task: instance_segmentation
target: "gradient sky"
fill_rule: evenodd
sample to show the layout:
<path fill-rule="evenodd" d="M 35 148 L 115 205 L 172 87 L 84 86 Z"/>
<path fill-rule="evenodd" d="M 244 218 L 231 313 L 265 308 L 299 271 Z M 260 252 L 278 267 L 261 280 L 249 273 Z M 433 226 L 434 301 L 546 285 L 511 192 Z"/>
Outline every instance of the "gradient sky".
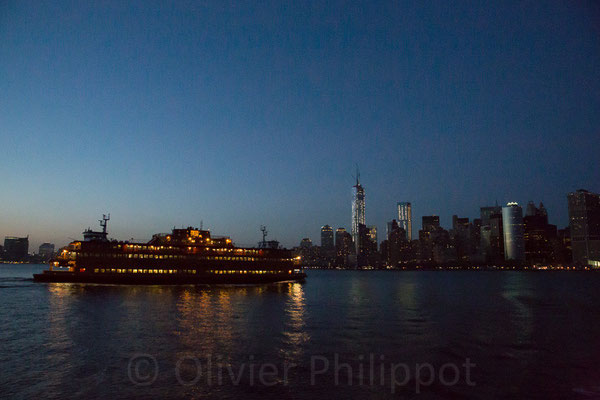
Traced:
<path fill-rule="evenodd" d="M 114 238 L 148 240 L 152 233 L 169 231 L 174 225 L 201 225 L 217 234 L 229 234 L 239 244 L 253 244 L 260 239 L 259 225 L 266 224 L 272 237 L 291 247 L 306 235 L 318 243 L 322 224 L 350 228 L 352 175 L 358 162 L 366 195 L 366 219 L 384 234 L 385 222 L 394 218 L 396 201 L 413 202 L 415 235 L 422 215 L 438 214 L 447 228 L 453 215 L 479 217 L 479 206 L 510 202 L 544 201 L 553 224 L 568 224 L 566 194 L 579 188 L 600 192 L 600 4 L 593 1 L 444 2 L 312 1 L 189 1 L 9 1 L 0 1 L 0 235 L 30 235 L 33 251 L 43 240 L 63 245 L 97 222 L 102 213 L 111 212 L 110 233 Z"/>

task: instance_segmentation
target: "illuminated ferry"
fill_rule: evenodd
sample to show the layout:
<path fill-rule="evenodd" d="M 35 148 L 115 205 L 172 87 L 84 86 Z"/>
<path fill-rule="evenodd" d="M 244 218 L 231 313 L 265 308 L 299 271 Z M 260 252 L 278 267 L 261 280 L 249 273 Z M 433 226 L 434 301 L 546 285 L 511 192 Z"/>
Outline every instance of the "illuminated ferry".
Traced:
<path fill-rule="evenodd" d="M 263 226 L 263 240 L 257 248 L 244 248 L 236 247 L 229 237 L 212 237 L 209 231 L 190 227 L 183 229 L 173 229 L 170 234 L 155 234 L 148 243 L 135 243 L 124 241 L 109 240 L 107 236 L 107 222 L 111 217 L 104 216 L 100 223 L 103 231 L 93 231 L 89 229 L 83 232 L 84 240 L 71 242 L 68 246 L 61 249 L 56 257 L 50 261 L 50 269 L 34 275 L 34 280 L 42 282 L 62 282 L 128 284 L 179 284 L 262 283 L 293 280 L 298 281 L 302 280 L 307 276 L 300 268 L 300 259 L 292 256 L 291 250 L 280 248 L 277 241 L 265 241 L 266 231 Z"/>

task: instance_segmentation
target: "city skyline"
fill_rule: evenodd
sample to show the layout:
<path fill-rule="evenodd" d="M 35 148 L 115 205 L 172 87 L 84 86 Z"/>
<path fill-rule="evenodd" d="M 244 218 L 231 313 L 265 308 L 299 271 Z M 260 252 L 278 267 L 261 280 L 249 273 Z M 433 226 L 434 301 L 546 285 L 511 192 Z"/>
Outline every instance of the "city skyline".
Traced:
<path fill-rule="evenodd" d="M 414 222 L 429 214 L 438 214 L 446 227 L 452 215 L 477 217 L 479 206 L 543 200 L 554 224 L 567 226 L 566 194 L 582 187 L 598 193 L 597 150 L 600 146 L 600 61 L 599 8 L 597 4 L 478 3 L 434 4 L 316 2 L 308 8 L 301 4 L 167 4 L 152 0 L 136 6 L 124 3 L 68 3 L 60 1 L 32 6 L 19 1 L 0 5 L 0 91 L 1 191 L 0 236 L 30 236 L 33 247 L 47 241 L 61 246 L 94 225 L 100 214 L 111 212 L 110 236 L 122 239 L 148 240 L 153 233 L 168 231 L 174 226 L 203 225 L 217 234 L 228 234 L 238 243 L 252 245 L 260 239 L 260 225 L 268 225 L 272 237 L 289 247 L 305 236 L 316 239 L 323 224 L 349 229 L 348 195 L 353 167 L 358 162 L 368 196 L 367 222 L 383 232 L 399 201 L 411 201 Z"/>
<path fill-rule="evenodd" d="M 509 202 L 505 205 L 481 206 L 479 218 L 452 215 L 452 227 L 445 230 L 438 215 L 423 216 L 417 239 L 411 240 L 405 226 L 411 226 L 410 202 L 398 202 L 398 216 L 387 223 L 385 239 L 379 243 L 376 226 L 367 224 L 365 217 L 365 190 L 359 182 L 358 173 L 351 204 L 352 214 L 351 225 L 358 225 L 358 233 L 354 238 L 342 226 L 336 230 L 335 255 L 331 249 L 333 242 L 333 230 L 328 224 L 321 227 L 321 245 L 314 245 L 309 237 L 304 237 L 294 250 L 300 257 L 304 266 L 311 268 L 366 269 L 399 269 L 444 268 L 455 269 L 506 268 L 561 269 L 574 267 L 597 268 L 600 264 L 600 194 L 583 189 L 568 193 L 569 226 L 559 227 L 549 220 L 548 211 L 541 201 L 538 206 L 530 200 L 525 209 L 515 202 Z"/>
<path fill-rule="evenodd" d="M 464 214 L 455 212 L 448 216 L 443 216 L 435 212 L 413 214 L 414 202 L 396 202 L 385 222 L 380 223 L 373 223 L 365 217 L 366 225 L 385 230 L 392 218 L 398 220 L 398 205 L 403 204 L 409 204 L 412 221 L 413 239 L 415 234 L 421 227 L 421 221 L 424 216 L 435 216 L 439 218 L 441 227 L 452 227 L 453 216 L 459 215 L 473 220 L 481 217 L 481 209 L 485 209 L 497 207 L 501 209 L 507 205 L 515 203 L 521 208 L 524 216 L 524 206 L 531 202 L 544 203 L 544 200 L 531 199 L 526 201 L 517 201 L 497 202 L 495 206 L 488 204 L 481 204 L 474 213 Z M 282 240 L 277 235 L 280 230 L 274 230 L 275 234 L 270 234 L 269 239 L 276 240 L 289 249 L 298 246 L 302 238 L 308 238 L 315 243 L 319 242 L 322 234 L 322 227 L 327 226 L 333 231 L 341 227 L 351 233 L 352 220 L 337 225 L 326 222 L 322 225 L 313 227 L 314 234 L 299 235 L 288 241 Z M 51 235 L 46 237 L 34 236 L 28 233 L 22 234 L 15 234 L 0 232 L 0 237 L 28 237 L 30 241 L 30 249 L 36 249 L 41 245 L 48 242 L 56 243 L 57 248 L 64 246 L 70 241 L 82 239 L 83 227 L 81 233 L 65 239 L 49 239 Z M 145 237 L 121 237 L 114 235 L 109 228 L 109 237 L 120 240 L 132 240 L 140 242 L 146 242 L 158 231 L 146 233 Z M 254 247 L 259 239 L 246 241 L 236 241 L 235 232 L 220 232 L 212 234 L 222 234 L 231 237 L 235 243 L 250 247 Z M 565 224 L 556 221 L 555 213 L 550 209 L 549 216 L 549 221 L 556 224 L 558 228 L 564 228 L 569 226 L 569 219 L 567 215 Z M 355 184 L 349 208 L 347 204 L 346 212 L 354 207 L 356 196 L 356 184 Z M 567 196 L 572 193 L 585 188 L 577 188 L 565 194 L 565 210 L 568 215 L 568 205 Z M 85 226 L 88 228 L 97 229 L 97 219 L 92 223 Z M 178 227 L 190 226 L 199 227 L 205 222 L 201 221 L 199 224 L 183 224 Z M 384 234 L 378 237 L 378 244 L 386 239 Z M 363 199 L 363 215 L 366 215 L 366 207 Z M 290 232 L 281 228 L 281 232 L 290 236 Z M 359 184 L 364 197 L 366 188 Z M 260 229 L 262 225 L 258 227 L 256 237 L 260 237 Z M 159 232 L 166 232 L 176 225 Z M 26 232 L 26 228 L 22 227 L 20 231 Z M 204 228 L 213 231 L 210 227 L 204 226 Z M 590 190 L 593 194 L 596 190 Z M 120 228 L 126 233 L 126 229 Z"/>

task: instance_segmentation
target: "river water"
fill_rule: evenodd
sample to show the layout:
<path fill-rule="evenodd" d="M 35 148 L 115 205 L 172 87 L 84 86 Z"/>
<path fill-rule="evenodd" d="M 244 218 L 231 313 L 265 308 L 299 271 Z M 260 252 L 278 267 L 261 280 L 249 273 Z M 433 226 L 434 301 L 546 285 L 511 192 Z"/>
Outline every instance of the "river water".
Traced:
<path fill-rule="evenodd" d="M 306 282 L 248 286 L 137 286 L 33 283 L 30 276 L 44 265 L 0 265 L 0 398 L 8 398 L 267 398 L 290 399 L 385 398 L 600 398 L 600 274 L 592 272 L 380 271 L 309 271 Z"/>

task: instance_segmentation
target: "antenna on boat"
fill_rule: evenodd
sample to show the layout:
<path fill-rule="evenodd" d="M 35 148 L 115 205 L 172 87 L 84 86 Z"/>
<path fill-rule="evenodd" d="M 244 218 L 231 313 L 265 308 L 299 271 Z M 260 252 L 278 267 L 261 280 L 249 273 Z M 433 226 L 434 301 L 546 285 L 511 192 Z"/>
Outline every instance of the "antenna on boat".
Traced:
<path fill-rule="evenodd" d="M 102 220 L 99 220 L 100 224 L 100 225 L 103 229 L 102 233 L 103 232 L 105 235 L 107 232 L 107 221 L 111 220 L 110 219 L 110 214 L 107 215 L 103 214 Z"/>
<path fill-rule="evenodd" d="M 266 239 L 268 232 L 266 228 L 266 226 L 261 225 L 261 227 L 260 229 L 262 233 L 262 242 L 263 248 L 266 247 Z"/>

